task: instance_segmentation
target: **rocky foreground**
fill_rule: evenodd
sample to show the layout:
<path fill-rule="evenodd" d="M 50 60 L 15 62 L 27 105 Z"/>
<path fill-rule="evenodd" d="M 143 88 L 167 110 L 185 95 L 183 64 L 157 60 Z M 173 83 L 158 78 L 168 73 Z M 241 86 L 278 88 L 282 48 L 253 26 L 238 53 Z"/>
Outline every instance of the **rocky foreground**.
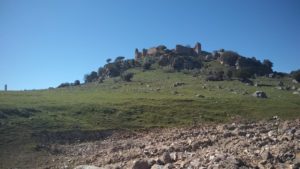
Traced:
<path fill-rule="evenodd" d="M 116 132 L 104 140 L 82 143 L 64 145 L 56 144 L 52 144 L 48 149 L 49 152 L 56 153 L 53 160 L 54 164 L 47 166 L 50 168 L 66 168 L 87 169 L 114 169 L 119 168 L 142 169 L 160 169 L 183 168 L 197 169 L 240 168 L 272 168 L 293 169 L 300 168 L 300 120 L 286 121 L 282 121 L 275 117 L 272 120 L 254 123 L 253 122 L 240 124 L 236 123 L 217 125 L 208 124 L 191 128 L 169 129 L 154 129 L 149 131 L 131 132 Z"/>

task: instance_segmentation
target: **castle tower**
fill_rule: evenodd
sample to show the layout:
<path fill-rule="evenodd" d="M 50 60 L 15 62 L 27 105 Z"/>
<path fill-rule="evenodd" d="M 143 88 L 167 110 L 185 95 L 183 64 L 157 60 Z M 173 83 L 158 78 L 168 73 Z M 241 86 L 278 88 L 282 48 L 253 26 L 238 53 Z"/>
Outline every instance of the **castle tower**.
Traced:
<path fill-rule="evenodd" d="M 135 52 L 135 59 L 140 59 L 141 58 L 141 54 L 136 47 Z"/>
<path fill-rule="evenodd" d="M 143 49 L 142 51 L 142 55 L 144 58 L 147 54 L 147 49 Z"/>
<path fill-rule="evenodd" d="M 198 41 L 195 45 L 194 50 L 198 56 L 201 52 L 201 45 Z"/>
<path fill-rule="evenodd" d="M 4 89 L 4 91 L 7 91 L 7 84 L 5 84 Z"/>

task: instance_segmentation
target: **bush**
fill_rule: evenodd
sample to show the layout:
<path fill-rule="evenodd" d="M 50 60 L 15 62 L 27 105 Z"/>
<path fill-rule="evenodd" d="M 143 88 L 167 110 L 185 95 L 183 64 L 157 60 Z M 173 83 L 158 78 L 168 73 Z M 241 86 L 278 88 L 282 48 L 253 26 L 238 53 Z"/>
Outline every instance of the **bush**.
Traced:
<path fill-rule="evenodd" d="M 235 72 L 235 76 L 241 79 L 244 79 L 251 78 L 253 75 L 254 74 L 252 69 L 248 68 L 243 68 L 245 69 L 240 69 Z"/>
<path fill-rule="evenodd" d="M 175 71 L 172 67 L 168 66 L 167 67 L 163 67 L 163 72 L 166 73 L 174 73 Z"/>
<path fill-rule="evenodd" d="M 300 68 L 299 70 L 293 71 L 291 73 L 292 77 L 299 82 L 300 82 Z"/>
<path fill-rule="evenodd" d="M 133 77 L 134 74 L 131 72 L 125 72 L 121 74 L 121 79 L 124 81 L 130 82 Z"/>
<path fill-rule="evenodd" d="M 76 86 L 80 85 L 80 81 L 79 80 L 75 80 L 73 85 Z"/>
<path fill-rule="evenodd" d="M 145 70 L 149 70 L 150 69 L 152 64 L 149 62 L 145 62 L 143 65 L 143 69 Z"/>
<path fill-rule="evenodd" d="M 93 71 L 89 74 L 86 74 L 84 77 L 85 84 L 86 83 L 92 82 L 96 80 L 97 80 L 98 76 L 97 72 Z"/>
<path fill-rule="evenodd" d="M 67 82 L 66 83 L 62 83 L 56 88 L 60 88 L 67 87 L 71 86 L 71 84 Z"/>
<path fill-rule="evenodd" d="M 210 75 L 208 76 L 207 76 L 205 80 L 208 81 L 222 81 L 223 79 L 216 75 Z"/>
<path fill-rule="evenodd" d="M 226 51 L 222 53 L 220 57 L 221 61 L 223 61 L 223 63 L 228 65 L 231 66 L 235 66 L 235 64 L 237 60 L 240 56 L 238 53 L 231 51 Z"/>

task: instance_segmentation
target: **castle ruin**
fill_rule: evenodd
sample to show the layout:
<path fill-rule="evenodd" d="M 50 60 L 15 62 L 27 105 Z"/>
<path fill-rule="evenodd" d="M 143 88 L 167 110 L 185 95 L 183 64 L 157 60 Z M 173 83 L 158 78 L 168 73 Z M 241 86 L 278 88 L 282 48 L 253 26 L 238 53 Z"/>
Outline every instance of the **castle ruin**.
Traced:
<path fill-rule="evenodd" d="M 143 49 L 141 52 L 137 49 L 135 49 L 135 59 L 138 60 L 142 59 L 146 57 L 151 57 L 160 56 L 166 52 L 164 51 L 169 51 L 179 55 L 195 56 L 199 56 L 200 55 L 202 50 L 201 47 L 201 45 L 198 41 L 193 48 L 191 47 L 180 45 L 176 45 L 175 49 L 170 50 L 165 47 L 166 46 L 161 45 L 147 49 Z"/>

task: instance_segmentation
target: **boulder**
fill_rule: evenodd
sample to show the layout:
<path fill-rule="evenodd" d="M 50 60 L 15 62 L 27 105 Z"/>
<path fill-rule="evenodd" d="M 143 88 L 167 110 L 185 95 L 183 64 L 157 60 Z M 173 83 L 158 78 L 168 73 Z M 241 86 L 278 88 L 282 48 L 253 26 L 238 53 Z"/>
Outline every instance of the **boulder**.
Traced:
<path fill-rule="evenodd" d="M 267 96 L 265 92 L 261 91 L 257 91 L 255 92 L 251 95 L 257 98 L 267 98 Z"/>
<path fill-rule="evenodd" d="M 150 169 L 151 167 L 148 161 L 146 160 L 145 160 L 139 159 L 141 160 L 137 160 L 133 162 L 133 164 L 132 169 Z"/>

